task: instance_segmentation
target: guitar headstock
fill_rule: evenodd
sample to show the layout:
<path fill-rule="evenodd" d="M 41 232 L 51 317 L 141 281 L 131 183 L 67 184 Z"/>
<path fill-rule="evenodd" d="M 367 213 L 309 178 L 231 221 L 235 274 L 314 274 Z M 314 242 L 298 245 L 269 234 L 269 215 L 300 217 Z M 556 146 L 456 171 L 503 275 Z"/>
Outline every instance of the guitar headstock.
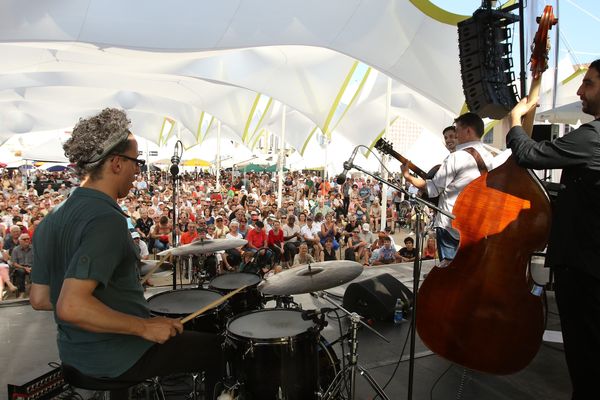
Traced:
<path fill-rule="evenodd" d="M 544 71 L 548 68 L 548 55 L 550 47 L 549 37 L 548 33 L 553 25 L 557 24 L 558 20 L 553 13 L 553 7 L 549 5 L 546 5 L 541 16 L 536 19 L 539 25 L 533 41 L 530 61 L 531 65 L 530 69 L 532 73 L 533 79 L 539 78 Z"/>
<path fill-rule="evenodd" d="M 381 152 L 388 155 L 392 154 L 393 150 L 393 148 L 392 144 L 387 141 L 383 138 L 381 138 L 375 143 L 374 147 Z"/>

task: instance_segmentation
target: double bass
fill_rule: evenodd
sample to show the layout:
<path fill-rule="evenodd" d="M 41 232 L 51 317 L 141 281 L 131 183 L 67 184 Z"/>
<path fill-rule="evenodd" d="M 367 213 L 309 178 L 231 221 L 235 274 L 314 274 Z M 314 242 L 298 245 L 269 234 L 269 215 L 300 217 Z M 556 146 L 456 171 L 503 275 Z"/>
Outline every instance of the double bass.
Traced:
<path fill-rule="evenodd" d="M 538 351 L 544 330 L 543 306 L 540 291 L 531 278 L 528 263 L 532 252 L 543 249 L 547 242 L 551 221 L 551 210 L 548 197 L 539 181 L 530 171 L 518 166 L 512 156 L 503 165 L 483 174 L 468 185 L 459 196 L 453 210 L 456 217 L 452 225 L 460 232 L 460 243 L 455 259 L 445 268 L 434 267 L 424 281 L 417 295 L 418 312 L 417 319 L 417 331 L 424 344 L 440 356 L 471 369 L 494 374 L 508 374 L 516 372 L 527 366 Z M 542 73 L 546 63 L 548 30 L 556 23 L 551 7 L 547 5 L 539 22 L 531 64 L 533 73 L 531 96 L 537 96 Z"/>

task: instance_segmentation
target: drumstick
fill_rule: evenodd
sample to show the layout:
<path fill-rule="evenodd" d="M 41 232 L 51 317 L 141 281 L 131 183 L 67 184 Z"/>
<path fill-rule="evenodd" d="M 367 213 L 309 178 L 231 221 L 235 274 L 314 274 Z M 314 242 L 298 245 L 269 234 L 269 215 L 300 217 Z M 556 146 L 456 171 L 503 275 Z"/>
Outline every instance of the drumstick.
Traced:
<path fill-rule="evenodd" d="M 155 265 L 141 280 L 140 283 L 143 285 L 151 276 L 158 268 L 164 264 L 166 259 L 169 258 L 169 261 L 172 257 L 171 253 L 170 255 L 163 256 L 161 257 L 160 262 Z"/>
<path fill-rule="evenodd" d="M 196 311 L 181 319 L 181 323 L 184 324 L 189 321 L 208 310 L 213 308 L 219 305 L 228 299 L 241 291 L 249 285 L 245 285 L 229 293 Z"/>

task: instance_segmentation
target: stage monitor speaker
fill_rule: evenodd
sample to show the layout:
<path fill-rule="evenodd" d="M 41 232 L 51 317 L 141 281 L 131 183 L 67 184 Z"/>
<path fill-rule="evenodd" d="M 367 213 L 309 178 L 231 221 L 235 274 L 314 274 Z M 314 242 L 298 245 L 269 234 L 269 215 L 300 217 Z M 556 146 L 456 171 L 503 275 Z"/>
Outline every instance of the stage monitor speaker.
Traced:
<path fill-rule="evenodd" d="M 412 307 L 412 293 L 405 285 L 388 273 L 386 273 L 372 278 L 350 284 L 346 290 L 343 299 L 343 307 L 350 311 L 355 312 L 364 317 L 382 320 L 392 320 L 397 299 L 401 299 L 405 313 L 408 313 Z"/>
<path fill-rule="evenodd" d="M 471 18 L 458 23 L 458 39 L 462 84 L 466 103 L 470 111 L 477 113 L 479 116 L 497 119 L 503 118 L 517 102 L 516 91 L 514 84 L 514 75 L 511 70 L 512 66 L 512 46 L 505 42 L 511 38 L 511 31 L 507 26 L 515 21 L 518 17 L 510 13 L 497 10 L 485 9 L 478 9 Z"/>

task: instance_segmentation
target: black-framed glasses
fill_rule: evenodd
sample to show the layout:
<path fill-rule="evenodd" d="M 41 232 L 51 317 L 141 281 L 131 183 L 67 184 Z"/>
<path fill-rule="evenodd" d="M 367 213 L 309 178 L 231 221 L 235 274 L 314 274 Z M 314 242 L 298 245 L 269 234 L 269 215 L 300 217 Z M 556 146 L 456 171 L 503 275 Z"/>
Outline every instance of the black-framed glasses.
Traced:
<path fill-rule="evenodd" d="M 126 159 L 132 161 L 136 163 L 139 168 L 143 167 L 146 163 L 146 161 L 142 159 L 133 158 L 123 154 L 113 154 L 113 155 L 125 158 Z"/>

